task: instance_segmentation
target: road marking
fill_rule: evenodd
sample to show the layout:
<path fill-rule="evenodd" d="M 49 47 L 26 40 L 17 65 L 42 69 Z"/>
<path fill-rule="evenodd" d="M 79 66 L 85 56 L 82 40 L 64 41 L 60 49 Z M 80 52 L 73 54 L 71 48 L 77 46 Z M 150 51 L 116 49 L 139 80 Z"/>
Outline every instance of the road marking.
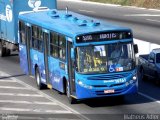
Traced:
<path fill-rule="evenodd" d="M 33 78 L 34 80 L 35 77 L 30 75 L 29 77 Z"/>
<path fill-rule="evenodd" d="M 34 117 L 22 116 L 18 115 L 18 119 L 21 120 L 44 120 L 44 118 L 40 117 Z M 48 120 L 50 120 L 49 118 Z M 51 118 L 51 120 L 52 120 L 52 119 Z"/>
<path fill-rule="evenodd" d="M 54 102 L 40 102 L 36 101 L 32 102 L 26 101 L 22 101 L 8 100 L 0 100 L 0 103 L 8 103 L 21 104 L 31 104 L 36 105 L 34 104 L 41 105 L 59 105 Z"/>
<path fill-rule="evenodd" d="M 19 87 L 7 86 L 0 86 L 0 89 L 12 89 L 25 90 L 29 90 L 31 89 L 23 87 Z"/>
<path fill-rule="evenodd" d="M 160 22 L 159 20 L 147 19 L 146 20 L 154 22 Z"/>
<path fill-rule="evenodd" d="M 0 82 L 5 82 L 6 83 L 10 82 L 13 83 L 17 81 L 15 80 L 0 80 Z"/>
<path fill-rule="evenodd" d="M 23 112 L 27 112 L 32 111 L 30 109 L 26 109 L 16 108 L 10 108 L 4 107 L 0 107 L 0 110 L 7 111 L 14 111 Z"/>
<path fill-rule="evenodd" d="M 160 101 L 147 95 L 140 92 L 138 92 L 138 94 L 146 98 L 147 98 L 152 101 L 156 102 L 160 104 Z"/>
<path fill-rule="evenodd" d="M 93 11 L 83 10 L 79 9 L 79 11 L 83 12 L 92 13 L 96 13 Z"/>
<path fill-rule="evenodd" d="M 122 5 L 118 5 L 118 4 L 109 4 L 109 3 L 104 4 L 104 3 L 98 3 L 98 2 L 82 1 L 82 0 L 67 0 L 67 1 L 71 1 L 71 2 L 85 3 L 85 4 L 92 4 L 93 5 L 111 6 L 111 7 L 118 7 Z M 63 0 L 62 0 L 63 1 Z M 65 0 L 64 1 L 65 1 Z"/>
<path fill-rule="evenodd" d="M 36 94 L 14 94 L 17 96 L 30 97 L 44 97 L 42 95 Z"/>
<path fill-rule="evenodd" d="M 59 114 L 57 113 L 62 114 L 71 114 L 73 112 L 69 111 L 59 110 L 45 110 L 45 112 L 50 113 L 54 113 Z"/>
<path fill-rule="evenodd" d="M 73 109 L 62 103 L 57 100 L 46 94 L 41 91 L 40 91 L 28 84 L 22 81 L 17 79 L 18 78 L 13 77 L 10 79 L 15 80 L 22 85 L 28 88 L 25 89 L 35 91 L 36 92 L 44 97 L 49 100 L 57 104 L 66 110 L 68 110 L 70 112 L 75 114 L 76 116 L 85 120 L 90 120 L 90 119 L 83 115 L 82 115 L 77 111 Z M 4 74 L 8 75 L 10 74 L 3 73 L 5 72 L 0 71 L 0 72 Z M 0 110 L 2 110 L 1 107 Z"/>
<path fill-rule="evenodd" d="M 127 14 L 123 16 L 127 16 L 140 17 L 159 17 L 160 15 L 160 14 Z"/>
<path fill-rule="evenodd" d="M 0 93 L 0 96 L 15 96 L 15 94 L 13 93 Z"/>
<path fill-rule="evenodd" d="M 124 8 L 131 8 L 135 9 L 146 10 L 147 8 L 140 7 L 134 6 L 121 6 Z"/>
<path fill-rule="evenodd" d="M 51 110 L 37 109 L 29 109 L 15 108 L 10 108 L 4 107 L 0 107 L 0 110 L 7 111 L 11 111 L 24 112 L 32 112 L 41 113 L 39 112 L 45 113 L 43 112 L 48 113 L 50 113 L 63 114 L 61 113 L 66 114 L 71 114 L 72 112 L 71 111 L 59 110 Z"/>
<path fill-rule="evenodd" d="M 160 10 L 158 9 L 147 9 L 153 11 L 158 11 L 159 13 Z"/>
<path fill-rule="evenodd" d="M 53 102 L 33 102 L 34 104 L 43 105 L 59 105 L 57 103 Z"/>
<path fill-rule="evenodd" d="M 76 114 L 76 116 L 80 117 L 78 118 L 83 118 L 85 120 L 90 120 L 90 119 L 83 115 L 82 115 L 77 111 L 73 109 L 62 103 L 57 100 L 46 94 L 41 91 L 40 91 L 28 84 L 24 82 L 19 80 L 16 78 L 11 78 L 14 79 L 19 83 L 34 91 L 35 91 L 41 95 L 42 95 L 49 100 L 56 103 L 63 108 L 75 114 Z"/>
<path fill-rule="evenodd" d="M 8 93 L 0 93 L 0 96 L 16 96 L 29 97 L 44 97 L 42 95 L 36 94 L 22 94 Z"/>
<path fill-rule="evenodd" d="M 75 112 L 72 108 L 70 108 L 62 103 L 58 101 L 50 96 L 40 91 L 26 83 L 15 78 L 14 79 L 18 80 L 16 81 L 23 85 L 27 87 L 27 88 L 37 92 L 38 93 L 48 99 L 53 102 L 55 102 L 61 106 L 65 109 L 69 111 L 73 111 L 73 112 L 78 114 L 76 110 Z"/>
<path fill-rule="evenodd" d="M 22 104 L 31 104 L 31 102 L 25 101 L 21 101 L 9 100 L 0 100 L 0 103 L 9 103 Z"/>
<path fill-rule="evenodd" d="M 89 1 L 75 0 L 68 0 L 67 1 L 76 2 L 87 4 L 97 5 L 106 6 L 113 7 L 126 8 L 130 8 L 144 10 L 157 11 L 159 12 L 160 10 L 158 9 L 149 9 L 141 7 L 131 6 L 124 6 L 117 4 L 113 4 L 103 3 L 93 2 Z M 65 1 L 67 0 L 61 0 L 61 1 Z"/>

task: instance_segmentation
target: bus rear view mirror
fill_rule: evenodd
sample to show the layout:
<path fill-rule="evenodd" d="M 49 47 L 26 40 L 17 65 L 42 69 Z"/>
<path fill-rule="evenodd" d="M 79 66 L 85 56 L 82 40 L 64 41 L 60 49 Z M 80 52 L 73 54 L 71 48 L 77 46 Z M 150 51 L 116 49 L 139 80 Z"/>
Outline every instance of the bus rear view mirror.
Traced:
<path fill-rule="evenodd" d="M 138 52 L 138 45 L 136 44 L 134 44 L 134 53 L 137 54 Z"/>
<path fill-rule="evenodd" d="M 71 59 L 74 60 L 75 59 L 75 55 L 74 48 L 71 48 Z"/>

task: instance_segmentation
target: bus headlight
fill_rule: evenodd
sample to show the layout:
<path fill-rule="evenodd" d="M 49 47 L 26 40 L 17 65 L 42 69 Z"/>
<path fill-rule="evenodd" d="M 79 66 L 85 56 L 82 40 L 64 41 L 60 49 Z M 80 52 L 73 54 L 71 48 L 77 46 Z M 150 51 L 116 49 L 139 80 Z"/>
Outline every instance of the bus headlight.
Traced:
<path fill-rule="evenodd" d="M 82 81 L 78 80 L 78 84 L 82 87 L 89 89 L 92 89 L 94 87 L 84 84 Z"/>
<path fill-rule="evenodd" d="M 129 84 L 132 84 L 136 82 L 137 78 L 137 76 L 135 74 L 129 82 Z"/>
<path fill-rule="evenodd" d="M 78 80 L 78 84 L 81 86 L 83 86 L 83 85 L 82 81 Z"/>
<path fill-rule="evenodd" d="M 132 80 L 135 80 L 133 81 L 137 80 L 137 76 L 135 76 L 137 75 L 133 76 Z"/>

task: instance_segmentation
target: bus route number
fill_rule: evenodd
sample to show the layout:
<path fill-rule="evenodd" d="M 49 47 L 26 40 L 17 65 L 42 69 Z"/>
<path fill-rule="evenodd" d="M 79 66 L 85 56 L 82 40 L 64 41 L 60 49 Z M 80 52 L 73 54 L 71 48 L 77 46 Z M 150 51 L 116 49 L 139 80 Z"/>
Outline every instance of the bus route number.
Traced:
<path fill-rule="evenodd" d="M 118 36 L 114 33 L 109 33 L 107 34 L 100 34 L 100 39 L 113 39 L 117 37 Z"/>
<path fill-rule="evenodd" d="M 88 41 L 92 40 L 92 35 L 86 35 L 88 36 L 83 36 L 83 41 Z"/>

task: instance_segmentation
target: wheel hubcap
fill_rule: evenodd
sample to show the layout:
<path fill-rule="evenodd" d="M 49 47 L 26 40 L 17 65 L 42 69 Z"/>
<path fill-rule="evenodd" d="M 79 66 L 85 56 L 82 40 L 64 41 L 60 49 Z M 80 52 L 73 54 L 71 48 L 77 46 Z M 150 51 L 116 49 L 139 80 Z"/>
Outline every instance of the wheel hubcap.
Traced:
<path fill-rule="evenodd" d="M 67 85 L 67 97 L 69 98 L 70 97 L 69 88 L 68 83 Z"/>
<path fill-rule="evenodd" d="M 37 81 L 38 86 L 40 83 L 40 78 L 38 72 L 36 75 Z"/>

